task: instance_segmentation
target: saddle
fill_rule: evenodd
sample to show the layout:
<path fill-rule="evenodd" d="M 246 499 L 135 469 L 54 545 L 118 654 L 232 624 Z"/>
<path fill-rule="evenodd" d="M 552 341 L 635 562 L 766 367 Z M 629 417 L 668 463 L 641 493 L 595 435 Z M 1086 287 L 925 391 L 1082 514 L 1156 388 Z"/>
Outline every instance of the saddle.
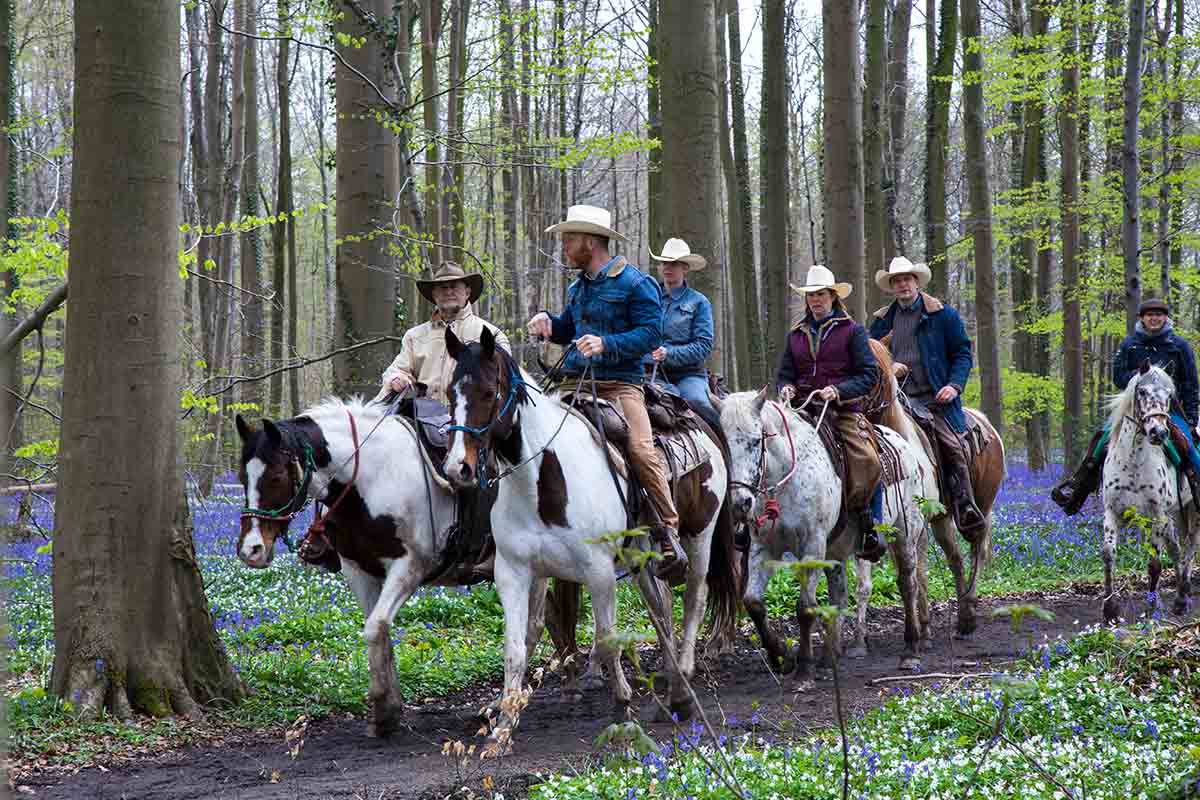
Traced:
<path fill-rule="evenodd" d="M 904 412 L 913 422 L 923 448 L 933 467 L 939 490 L 944 498 L 948 495 L 944 480 L 940 454 L 933 431 L 933 413 L 926 408 L 911 403 L 906 395 L 901 393 L 898 400 Z M 964 412 L 968 428 L 960 437 L 967 447 L 970 480 L 973 488 L 977 485 L 980 477 L 978 462 L 979 458 L 991 444 L 991 438 L 983 426 L 970 414 Z"/>

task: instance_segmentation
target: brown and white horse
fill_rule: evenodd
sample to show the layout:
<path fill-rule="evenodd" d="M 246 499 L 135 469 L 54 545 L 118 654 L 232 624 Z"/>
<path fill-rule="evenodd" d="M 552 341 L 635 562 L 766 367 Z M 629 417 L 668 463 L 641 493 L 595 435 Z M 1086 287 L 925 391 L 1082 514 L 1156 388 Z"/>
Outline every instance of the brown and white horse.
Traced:
<path fill-rule="evenodd" d="M 982 428 L 986 445 L 974 460 L 970 470 L 977 505 L 987 521 L 983 534 L 976 541 L 968 542 L 970 553 L 970 569 L 965 567 L 952 514 L 947 512 L 931 521 L 934 536 L 944 553 L 955 581 L 957 604 L 957 632 L 959 636 L 969 636 L 976 630 L 978 609 L 977 578 L 990 559 L 992 531 L 992 508 L 1006 473 L 1004 443 L 988 418 L 977 409 L 963 408 L 967 418 Z M 900 390 L 893 372 L 893 362 L 890 352 L 882 342 L 872 339 L 870 344 L 886 384 L 883 409 L 871 419 L 899 433 L 924 454 L 931 470 L 936 461 L 933 446 L 927 437 L 916 425 L 898 400 Z M 858 598 L 862 601 L 864 591 L 870 597 L 870 563 L 859 562 Z M 941 498 L 938 483 L 934 479 L 925 490 L 925 498 L 949 505 L 948 498 Z M 927 574 L 927 547 L 921 550 L 919 570 Z M 922 601 L 923 615 L 928 619 L 928 598 Z"/>
<path fill-rule="evenodd" d="M 602 665 L 608 668 L 618 714 L 626 714 L 633 694 L 620 663 L 620 649 L 614 638 L 617 600 L 614 559 L 622 548 L 621 532 L 629 528 L 622 498 L 630 490 L 624 478 L 611 474 L 604 447 L 584 418 L 554 396 L 538 394 L 513 358 L 485 330 L 478 343 L 464 344 L 447 330 L 447 352 L 457 361 L 449 392 L 452 422 L 445 474 L 460 486 L 474 485 L 481 479 L 499 481 L 491 519 L 496 547 L 494 574 L 505 615 L 505 699 L 521 697 L 528 647 L 525 635 L 530 605 L 544 596 L 548 577 L 585 584 L 591 595 L 595 628 L 593 655 L 584 680 L 595 685 Z M 690 560 L 686 579 L 683 630 L 677 649 L 672 616 L 673 593 L 642 568 L 637 579 L 656 629 L 670 683 L 669 708 L 683 719 L 695 711 L 688 681 L 694 673 L 696 640 L 709 599 L 714 603 L 714 629 L 733 624 L 738 602 L 736 560 L 732 556 L 732 527 L 720 512 L 727 489 L 728 472 L 719 443 L 707 435 L 694 435 L 694 444 L 707 452 L 707 463 L 676 482 L 674 497 L 681 517 L 680 536 Z M 496 734 L 500 740 L 516 728 L 519 706 L 505 701 Z"/>

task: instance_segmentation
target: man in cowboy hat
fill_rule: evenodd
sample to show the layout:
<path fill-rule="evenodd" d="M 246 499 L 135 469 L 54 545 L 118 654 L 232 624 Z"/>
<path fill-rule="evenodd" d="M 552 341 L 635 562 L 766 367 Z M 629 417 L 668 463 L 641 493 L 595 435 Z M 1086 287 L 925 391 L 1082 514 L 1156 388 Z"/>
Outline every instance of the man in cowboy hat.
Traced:
<path fill-rule="evenodd" d="M 644 398 L 642 357 L 658 348 L 662 339 L 662 303 L 659 287 L 652 278 L 626 262 L 623 257 L 609 255 L 609 240 L 625 238 L 611 228 L 611 216 L 606 209 L 580 204 L 568 209 L 567 219 L 546 229 L 546 233 L 561 233 L 564 260 L 581 271 L 579 277 L 567 289 L 567 306 L 558 317 L 541 311 L 526 324 L 529 333 L 561 345 L 574 345 L 563 363 L 563 375 L 581 377 L 590 363 L 598 395 L 621 409 L 629 425 L 629 458 L 660 522 L 650 531 L 664 558 L 650 567 L 657 576 L 670 579 L 685 573 L 688 559 L 677 538 L 678 515 L 672 498 L 665 466 L 654 444 Z"/>
<path fill-rule="evenodd" d="M 713 313 L 710 301 L 700 292 L 687 286 L 687 277 L 690 271 L 704 269 L 707 263 L 703 256 L 692 253 L 687 243 L 681 239 L 671 237 L 663 246 L 661 255 L 650 253 L 652 259 L 659 261 L 664 293 L 663 343 L 643 358 L 654 379 L 675 391 L 714 429 L 719 429 L 719 416 L 711 403 L 705 361 L 712 350 L 714 335 Z"/>
<path fill-rule="evenodd" d="M 1176 453 L 1182 458 L 1179 467 L 1189 482 L 1195 503 L 1200 507 L 1200 457 L 1195 448 L 1195 431 L 1200 413 L 1200 382 L 1192 349 L 1187 341 L 1174 332 L 1167 302 L 1158 298 L 1148 298 L 1140 304 L 1134 333 L 1124 339 L 1112 360 L 1112 379 L 1118 391 L 1124 391 L 1144 360 L 1167 371 L 1174 383 L 1179 406 L 1172 409 L 1173 434 L 1172 447 L 1185 452 Z M 1100 485 L 1102 469 L 1107 453 L 1109 430 L 1107 424 L 1090 442 L 1083 462 L 1071 477 L 1052 489 L 1052 499 L 1069 515 L 1077 514 L 1087 497 Z"/>
<path fill-rule="evenodd" d="M 969 469 L 969 456 L 964 436 L 968 429 L 961 399 L 973 362 L 972 346 L 961 319 L 955 310 L 922 290 L 932 278 L 928 265 L 899 256 L 893 259 L 888 269 L 877 271 L 875 278 L 878 288 L 895 298 L 893 302 L 875 312 L 869 335 L 877 339 L 890 339 L 896 377 L 902 381 L 913 417 L 936 440 L 943 484 L 951 501 L 956 527 L 969 540 L 975 541 L 984 532 L 986 520 L 975 502 Z"/>
<path fill-rule="evenodd" d="M 417 281 L 418 289 L 423 297 L 436 307 L 430 320 L 409 329 L 404 335 L 400 352 L 382 375 L 382 389 L 375 399 L 381 402 L 390 392 L 399 393 L 416 384 L 424 385 L 426 396 L 444 405 L 447 401 L 447 389 L 456 364 L 446 351 L 445 332 L 448 327 L 464 342 L 478 341 L 485 327 L 491 330 L 499 346 L 509 352 L 510 346 L 505 334 L 495 326 L 475 314 L 472 305 L 483 292 L 483 275 L 476 272 L 468 273 L 457 263 L 448 261 L 442 263 L 431 276 Z"/>
<path fill-rule="evenodd" d="M 447 419 L 446 391 L 456 363 L 446 352 L 445 331 L 450 327 L 462 341 L 477 341 L 485 327 L 491 329 L 499 346 L 509 351 L 509 341 L 498 328 L 474 314 L 472 304 L 483 292 L 483 277 L 478 272 L 467 273 L 457 262 L 442 262 L 430 277 L 417 281 L 419 292 L 436 307 L 431 319 L 408 330 L 402 340 L 401 351 L 382 375 L 382 387 L 374 401 L 381 402 L 392 393 L 400 394 L 411 387 L 422 386 L 426 397 L 401 407 L 418 419 L 436 421 Z M 472 490 L 457 492 L 458 504 L 455 525 L 464 540 L 452 540 L 461 553 L 480 553 L 490 531 L 490 509 L 495 496 Z M 334 571 L 340 570 L 340 562 L 330 542 L 309 531 L 298 550 L 302 559 Z M 485 560 L 483 564 L 465 563 L 458 565 L 457 583 L 469 583 L 491 574 Z"/>
<path fill-rule="evenodd" d="M 860 538 L 858 556 L 877 562 L 886 550 L 874 526 L 882 522 L 882 469 L 875 429 L 862 412 L 861 400 L 877 383 L 879 370 L 870 349 L 866 330 L 848 315 L 842 302 L 853 291 L 850 284 L 836 281 L 830 270 L 820 264 L 809 268 L 804 286 L 790 286 L 806 299 L 806 313 L 791 329 L 777 369 L 777 390 L 781 402 L 803 401 L 815 391 L 820 400 L 830 404 L 828 412 L 836 417 L 836 427 L 845 452 L 847 485 L 844 494 L 847 510 L 856 514 Z"/>

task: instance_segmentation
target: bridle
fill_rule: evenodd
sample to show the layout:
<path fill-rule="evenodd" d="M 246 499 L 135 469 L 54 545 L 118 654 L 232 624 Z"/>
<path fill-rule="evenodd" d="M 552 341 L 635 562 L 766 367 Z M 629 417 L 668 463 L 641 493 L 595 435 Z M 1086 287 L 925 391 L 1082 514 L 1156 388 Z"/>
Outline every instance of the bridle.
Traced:
<path fill-rule="evenodd" d="M 284 451 L 290 458 L 288 471 L 294 488 L 291 498 L 282 506 L 276 509 L 264 509 L 245 507 L 241 510 L 240 517 L 270 521 L 290 521 L 302 512 L 308 503 L 308 492 L 316 467 L 312 448 L 308 442 L 302 442 L 302 459 L 293 455 L 290 450 Z M 303 470 L 298 482 L 295 477 L 295 472 Z"/>
<path fill-rule="evenodd" d="M 1134 413 L 1132 417 L 1127 414 L 1126 417 L 1137 426 L 1138 433 L 1144 435 L 1145 423 L 1149 420 L 1157 418 L 1162 418 L 1169 428 L 1171 418 L 1170 409 L 1170 399 L 1165 410 L 1152 410 L 1144 413 L 1141 409 L 1141 405 L 1136 394 L 1136 385 L 1133 405 Z"/>
<path fill-rule="evenodd" d="M 787 418 L 779 404 L 772 401 L 771 404 L 780 416 L 783 424 L 783 431 L 790 448 L 791 465 L 788 471 L 781 480 L 770 487 L 766 486 L 765 463 L 768 440 L 779 433 L 763 433 L 759 440 L 759 452 L 757 462 L 757 476 L 752 483 L 737 481 L 730 481 L 729 486 L 743 488 L 758 496 L 766 496 L 769 500 L 773 499 L 778 489 L 792 478 L 797 468 L 797 462 L 794 441 L 790 434 L 790 428 Z"/>
<path fill-rule="evenodd" d="M 479 441 L 477 460 L 478 486 L 480 490 L 486 490 L 492 481 L 487 477 L 486 471 L 489 458 L 489 449 L 484 439 L 495 425 L 501 421 L 509 412 L 520 393 L 522 388 L 532 386 L 521 377 L 519 370 L 510 362 L 507 366 L 508 389 L 503 404 L 497 414 L 496 409 L 500 402 L 498 394 L 493 399 L 488 421 L 485 425 L 477 427 L 466 425 L 450 425 L 446 427 L 447 432 L 457 431 L 470 435 Z M 510 470 L 494 479 L 497 481 L 511 473 Z"/>

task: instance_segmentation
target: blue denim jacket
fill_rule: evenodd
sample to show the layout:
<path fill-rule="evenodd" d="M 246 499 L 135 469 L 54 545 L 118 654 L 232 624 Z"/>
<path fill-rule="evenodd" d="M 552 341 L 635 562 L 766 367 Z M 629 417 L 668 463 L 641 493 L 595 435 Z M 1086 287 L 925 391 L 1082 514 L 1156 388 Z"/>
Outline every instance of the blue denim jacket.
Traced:
<path fill-rule="evenodd" d="M 669 380 L 674 381 L 692 375 L 706 375 L 705 361 L 712 351 L 714 336 L 714 325 L 711 303 L 703 294 L 687 286 L 686 281 L 683 286 L 670 291 L 664 291 L 664 301 L 663 344 L 666 350 L 666 357 L 660 366 Z M 647 355 L 644 363 L 653 364 L 652 359 Z"/>
<path fill-rule="evenodd" d="M 591 279 L 582 274 L 567 288 L 567 303 L 561 315 L 550 315 L 552 323 L 551 342 L 564 345 L 584 335 L 601 336 L 605 352 L 592 358 L 595 379 L 619 381 L 639 385 L 643 382 L 642 357 L 657 348 L 662 341 L 663 315 L 660 289 L 654 279 L 628 264 L 623 257 L 616 256 Z M 588 361 L 576 350 L 572 350 L 562 368 L 565 374 L 581 375 Z"/>

